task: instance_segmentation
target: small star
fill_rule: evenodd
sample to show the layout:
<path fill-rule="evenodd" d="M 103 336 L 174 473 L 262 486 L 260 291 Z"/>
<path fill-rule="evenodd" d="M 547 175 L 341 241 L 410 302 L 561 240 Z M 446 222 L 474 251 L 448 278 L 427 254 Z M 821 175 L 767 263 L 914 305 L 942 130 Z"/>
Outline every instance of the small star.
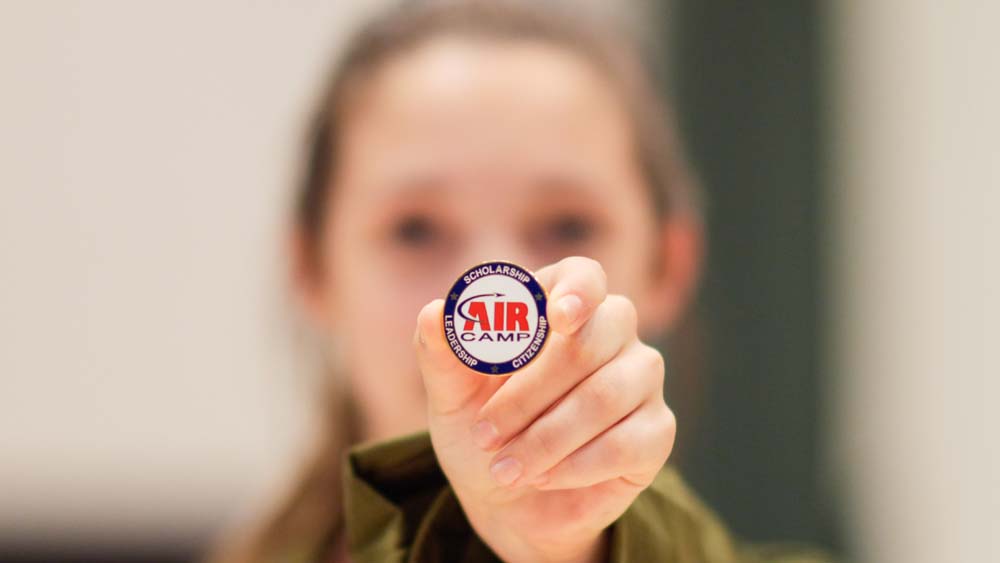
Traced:
<path fill-rule="evenodd" d="M 450 300 L 452 300 L 454 301 L 458 299 L 459 297 L 460 296 L 456 293 L 451 293 L 450 296 Z"/>
<path fill-rule="evenodd" d="M 497 366 L 496 367 L 495 365 L 491 367 L 491 371 L 493 374 L 497 374 L 499 370 Z"/>
<path fill-rule="evenodd" d="M 536 298 L 536 301 L 541 301 L 544 297 L 541 293 L 538 293 L 534 294 L 534 296 L 535 300 Z"/>

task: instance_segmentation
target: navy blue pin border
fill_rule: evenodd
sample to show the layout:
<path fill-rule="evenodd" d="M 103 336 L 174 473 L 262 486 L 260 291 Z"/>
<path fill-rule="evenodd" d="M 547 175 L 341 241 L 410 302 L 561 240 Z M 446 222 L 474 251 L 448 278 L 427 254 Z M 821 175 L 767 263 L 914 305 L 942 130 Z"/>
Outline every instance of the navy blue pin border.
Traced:
<path fill-rule="evenodd" d="M 538 357 L 548 340 L 552 328 L 548 326 L 547 317 L 547 306 L 548 296 L 546 290 L 537 280 L 531 271 L 518 264 L 509 261 L 495 260 L 481 263 L 474 266 L 463 272 L 452 286 L 445 298 L 445 305 L 442 317 L 442 331 L 446 333 L 444 322 L 445 317 L 450 316 L 454 319 L 458 298 L 470 284 L 464 283 L 464 277 L 474 271 L 486 266 L 512 266 L 525 273 L 529 279 L 527 283 L 522 283 L 530 292 L 534 296 L 539 294 L 543 297 L 536 301 L 539 319 L 546 319 L 546 328 L 538 352 L 516 369 L 513 365 L 514 359 L 501 363 L 487 362 L 473 355 L 463 346 L 465 353 L 477 360 L 477 365 L 471 366 L 462 362 L 467 368 L 489 375 L 505 375 L 524 368 Z M 537 336 L 541 323 L 539 322 L 531 339 L 533 341 Z M 458 357 L 457 352 L 449 345 L 449 350 Z"/>

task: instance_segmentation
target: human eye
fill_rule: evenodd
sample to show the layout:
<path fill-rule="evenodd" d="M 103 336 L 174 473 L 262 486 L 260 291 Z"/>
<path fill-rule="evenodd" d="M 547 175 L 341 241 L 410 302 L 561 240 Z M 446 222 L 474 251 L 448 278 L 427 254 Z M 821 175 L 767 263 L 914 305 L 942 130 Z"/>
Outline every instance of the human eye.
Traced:
<path fill-rule="evenodd" d="M 548 221 L 544 226 L 544 230 L 543 235 L 550 241 L 555 244 L 563 244 L 568 245 L 581 244 L 591 239 L 594 236 L 595 226 L 592 221 L 585 217 L 576 215 L 565 215 L 555 217 Z"/>
<path fill-rule="evenodd" d="M 418 248 L 429 246 L 440 240 L 443 236 L 441 227 L 434 222 L 430 217 L 420 214 L 412 214 L 402 216 L 394 221 L 390 230 L 390 235 L 394 243 L 400 246 Z"/>
<path fill-rule="evenodd" d="M 600 234 L 600 223 L 592 217 L 584 213 L 565 212 L 548 215 L 537 220 L 530 230 L 530 242 L 541 255 L 566 255 L 580 253 L 584 253 L 595 244 Z"/>
<path fill-rule="evenodd" d="M 597 222 L 582 213 L 559 213 L 544 218 L 536 225 L 533 238 L 537 244 L 550 248 L 571 248 L 583 246 L 594 240 L 598 232 Z"/>
<path fill-rule="evenodd" d="M 389 227 L 389 239 L 394 246 L 406 250 L 415 250 L 415 251 L 432 249 L 446 244 L 448 236 L 447 227 L 439 220 L 429 215 L 421 213 L 411 213 L 402 215 L 392 221 Z"/>

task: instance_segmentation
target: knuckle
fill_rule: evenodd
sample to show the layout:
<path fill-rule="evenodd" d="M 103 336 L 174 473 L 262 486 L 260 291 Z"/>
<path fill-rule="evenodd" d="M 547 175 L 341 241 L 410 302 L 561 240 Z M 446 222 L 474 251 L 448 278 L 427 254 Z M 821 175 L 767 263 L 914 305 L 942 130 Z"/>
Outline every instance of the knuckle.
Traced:
<path fill-rule="evenodd" d="M 676 439 L 677 433 L 677 420 L 672 410 L 668 407 L 666 410 L 667 414 L 666 430 L 668 441 L 672 446 Z"/>
<path fill-rule="evenodd" d="M 431 328 L 435 323 L 435 312 L 438 307 L 438 300 L 434 300 L 424 305 L 418 314 L 417 319 L 417 330 L 419 334 Z"/>
<path fill-rule="evenodd" d="M 621 394 L 612 380 L 613 367 L 601 371 L 587 379 L 587 384 L 581 387 L 582 400 L 585 404 L 588 413 L 610 413 L 616 410 Z"/>
<path fill-rule="evenodd" d="M 661 402 L 663 413 L 662 417 L 664 422 L 665 430 L 671 437 L 676 434 L 677 424 L 676 416 L 672 409 L 664 402 Z"/>
<path fill-rule="evenodd" d="M 602 268 L 599 262 L 589 257 L 578 255 L 566 257 L 564 260 L 564 264 L 572 268 L 580 268 L 593 269 Z"/>
<path fill-rule="evenodd" d="M 666 402 L 666 401 L 661 400 L 661 406 L 664 410 L 665 419 L 669 422 L 669 424 L 672 428 L 676 428 L 677 422 L 676 416 L 674 412 Z"/>
<path fill-rule="evenodd" d="M 494 397 L 505 400 L 500 401 L 492 399 L 480 408 L 476 416 L 477 419 L 490 420 L 495 426 L 502 441 L 517 433 L 517 428 L 523 428 L 531 419 L 531 415 L 525 402 L 509 396 L 496 394 Z"/>
<path fill-rule="evenodd" d="M 584 266 L 596 275 L 602 287 L 606 287 L 607 281 L 607 274 L 601 263 L 593 258 L 582 258 Z"/>
<path fill-rule="evenodd" d="M 602 287 L 606 287 L 607 281 L 607 275 L 601 263 L 595 259 L 583 256 L 571 256 L 564 259 L 564 265 L 567 266 L 567 270 L 573 270 L 587 273 L 596 277 Z"/>
<path fill-rule="evenodd" d="M 657 443 L 660 444 L 658 460 L 658 465 L 662 465 L 671 454 L 675 441 L 677 428 L 676 423 L 676 418 L 672 410 L 664 403 L 662 407 L 663 411 L 656 433 Z"/>
<path fill-rule="evenodd" d="M 565 358 L 565 362 L 575 365 L 579 364 L 588 365 L 592 355 L 591 346 L 586 345 L 586 336 L 592 331 L 592 327 L 585 325 L 583 332 L 575 337 L 565 337 L 557 333 L 553 333 L 550 337 L 559 341 L 558 347 Z M 568 369 L 566 374 L 569 375 Z"/>
<path fill-rule="evenodd" d="M 433 300 L 423 305 L 417 317 L 422 320 L 427 318 L 431 313 L 435 307 L 437 300 Z"/>
<path fill-rule="evenodd" d="M 635 305 L 629 298 L 624 298 L 623 313 L 627 321 L 627 325 L 634 334 L 637 330 L 638 322 L 638 313 Z"/>
<path fill-rule="evenodd" d="M 657 378 L 662 380 L 665 374 L 665 359 L 659 350 L 647 344 L 642 344 L 640 354 L 642 366 L 646 370 L 657 375 Z"/>
<path fill-rule="evenodd" d="M 610 459 L 616 461 L 618 465 L 625 467 L 632 467 L 637 462 L 635 450 L 632 443 L 619 433 L 609 437 L 607 445 L 607 453 Z"/>
<path fill-rule="evenodd" d="M 608 296 L 607 301 L 611 302 L 617 320 L 633 334 L 637 332 L 638 320 L 638 313 L 633 301 L 622 295 L 615 294 Z"/>
<path fill-rule="evenodd" d="M 605 330 L 603 326 L 603 313 L 599 310 L 605 306 L 601 304 L 590 322 L 585 323 L 576 334 L 560 339 L 560 347 L 565 355 L 565 361 L 573 365 L 593 371 L 610 359 L 609 352 L 604 342 L 600 341 Z M 554 333 L 552 337 L 562 337 Z"/>
<path fill-rule="evenodd" d="M 531 432 L 531 440 L 534 453 L 530 458 L 533 459 L 551 459 L 558 455 L 558 445 L 560 433 L 549 427 L 543 426 Z"/>

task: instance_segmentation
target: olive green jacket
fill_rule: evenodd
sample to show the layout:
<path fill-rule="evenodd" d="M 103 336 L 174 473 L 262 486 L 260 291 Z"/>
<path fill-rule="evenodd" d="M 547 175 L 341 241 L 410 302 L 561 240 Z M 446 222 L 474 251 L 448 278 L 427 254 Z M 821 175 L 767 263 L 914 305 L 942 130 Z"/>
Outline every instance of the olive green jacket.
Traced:
<path fill-rule="evenodd" d="M 439 467 L 427 429 L 381 441 L 358 444 L 349 449 L 343 459 L 343 480 L 348 546 L 354 562 L 464 563 L 501 561 L 471 528 L 454 493 Z M 653 482 L 610 527 L 610 561 L 615 563 L 634 562 L 657 562 L 754 563 L 768 561 L 787 563 L 814 563 L 831 561 L 825 554 L 799 546 L 786 545 L 754 546 L 743 544 L 727 531 L 715 514 L 696 497 L 669 462 Z"/>

